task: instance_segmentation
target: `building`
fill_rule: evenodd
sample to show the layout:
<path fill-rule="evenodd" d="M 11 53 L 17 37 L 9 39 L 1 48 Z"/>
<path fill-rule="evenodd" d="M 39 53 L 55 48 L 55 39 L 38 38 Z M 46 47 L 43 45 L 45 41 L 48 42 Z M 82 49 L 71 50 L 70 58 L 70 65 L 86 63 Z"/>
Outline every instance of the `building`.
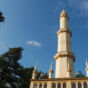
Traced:
<path fill-rule="evenodd" d="M 85 72 L 86 70 L 87 77 L 83 77 L 79 78 L 74 77 L 74 67 L 75 57 L 73 53 L 72 54 L 71 43 L 71 38 L 72 34 L 69 28 L 69 19 L 68 15 L 65 10 L 63 10 L 60 16 L 60 28 L 58 32 L 57 31 L 58 41 L 58 47 L 57 51 L 58 50 L 56 55 L 54 57 L 56 64 L 55 74 L 55 78 L 53 78 L 53 71 L 52 66 L 53 66 L 51 63 L 51 67 L 49 71 L 49 77 L 46 79 L 36 79 L 37 71 L 37 66 L 35 66 L 35 68 L 33 72 L 33 75 L 31 81 L 30 88 L 88 88 L 88 61 L 86 61 L 86 67 Z"/>

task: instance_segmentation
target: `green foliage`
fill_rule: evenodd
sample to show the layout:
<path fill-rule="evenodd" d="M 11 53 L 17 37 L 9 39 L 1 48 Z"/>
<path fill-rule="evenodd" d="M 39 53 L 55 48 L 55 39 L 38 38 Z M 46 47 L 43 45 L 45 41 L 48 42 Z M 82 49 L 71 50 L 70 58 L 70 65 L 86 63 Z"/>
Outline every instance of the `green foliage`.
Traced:
<path fill-rule="evenodd" d="M 80 72 L 82 71 L 78 71 L 75 76 L 77 78 L 81 78 L 86 77 Z"/>
<path fill-rule="evenodd" d="M 9 51 L 8 51 L 2 55 L 0 57 L 0 88 L 11 88 L 9 87 L 14 88 L 29 88 L 29 83 L 32 76 L 32 72 L 34 68 L 33 67 L 29 68 L 23 68 L 22 64 L 21 66 L 19 62 L 19 61 L 22 57 L 22 50 L 24 50 L 20 47 L 16 48 L 10 48 Z"/>
<path fill-rule="evenodd" d="M 29 88 L 30 86 L 30 80 L 32 77 L 32 73 L 34 69 L 33 67 L 28 68 L 24 68 L 19 62 L 19 61 L 22 57 L 22 53 L 23 49 L 20 47 L 16 48 L 9 48 L 9 50 L 0 56 L 0 88 Z M 43 79 L 48 77 L 49 76 L 41 71 L 39 71 L 37 74 L 37 79 L 43 78 Z M 45 75 L 41 76 L 41 72 Z"/>
<path fill-rule="evenodd" d="M 0 22 L 3 22 L 5 19 L 5 17 L 4 17 L 2 12 L 0 12 Z"/>
<path fill-rule="evenodd" d="M 37 73 L 37 79 L 47 79 L 48 78 L 48 74 L 41 71 L 40 71 L 38 72 Z"/>

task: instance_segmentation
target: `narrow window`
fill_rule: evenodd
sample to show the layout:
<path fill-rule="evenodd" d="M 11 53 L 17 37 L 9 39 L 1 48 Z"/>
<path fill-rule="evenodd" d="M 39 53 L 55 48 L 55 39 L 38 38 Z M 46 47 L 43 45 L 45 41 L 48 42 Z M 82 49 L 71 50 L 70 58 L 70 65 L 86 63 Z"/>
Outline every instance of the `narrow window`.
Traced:
<path fill-rule="evenodd" d="M 74 83 L 72 83 L 72 88 L 76 88 L 76 84 Z"/>
<path fill-rule="evenodd" d="M 58 88 L 61 88 L 61 84 L 59 82 L 58 84 Z"/>
<path fill-rule="evenodd" d="M 84 86 L 84 88 L 87 88 L 87 83 L 85 81 Z"/>
<path fill-rule="evenodd" d="M 44 84 L 44 88 L 47 88 L 47 84 Z"/>
<path fill-rule="evenodd" d="M 34 88 L 37 88 L 37 83 L 34 83 Z"/>
<path fill-rule="evenodd" d="M 56 88 L 56 84 L 54 82 L 52 85 L 52 88 Z"/>
<path fill-rule="evenodd" d="M 78 83 L 78 88 L 81 88 L 81 83 Z"/>
<path fill-rule="evenodd" d="M 63 83 L 63 88 L 66 88 L 66 83 Z"/>
<path fill-rule="evenodd" d="M 42 88 L 42 84 L 39 84 L 39 88 Z"/>

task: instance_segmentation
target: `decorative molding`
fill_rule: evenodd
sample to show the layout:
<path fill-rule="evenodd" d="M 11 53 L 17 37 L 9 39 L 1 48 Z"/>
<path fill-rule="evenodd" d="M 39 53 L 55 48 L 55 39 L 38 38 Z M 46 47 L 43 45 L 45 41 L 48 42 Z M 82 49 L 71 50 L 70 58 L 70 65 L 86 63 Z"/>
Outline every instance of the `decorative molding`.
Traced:
<path fill-rule="evenodd" d="M 75 57 L 73 53 L 69 52 L 63 52 L 65 51 L 57 53 L 55 56 L 54 55 L 55 61 L 60 57 L 69 57 L 73 59 L 73 61 L 75 61 Z"/>
<path fill-rule="evenodd" d="M 71 37 L 72 35 L 71 31 L 67 28 L 63 28 L 61 29 L 57 32 L 57 36 L 58 35 L 63 32 L 68 32 L 70 35 Z"/>

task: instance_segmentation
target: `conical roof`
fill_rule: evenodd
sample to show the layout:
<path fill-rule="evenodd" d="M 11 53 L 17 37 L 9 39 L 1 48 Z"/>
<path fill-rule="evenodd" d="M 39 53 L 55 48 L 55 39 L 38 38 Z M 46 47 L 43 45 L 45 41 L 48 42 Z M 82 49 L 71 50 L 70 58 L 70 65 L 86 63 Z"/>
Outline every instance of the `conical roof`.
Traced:
<path fill-rule="evenodd" d="M 63 10 L 60 15 L 60 17 L 65 17 L 69 18 L 67 13 L 63 8 Z"/>

